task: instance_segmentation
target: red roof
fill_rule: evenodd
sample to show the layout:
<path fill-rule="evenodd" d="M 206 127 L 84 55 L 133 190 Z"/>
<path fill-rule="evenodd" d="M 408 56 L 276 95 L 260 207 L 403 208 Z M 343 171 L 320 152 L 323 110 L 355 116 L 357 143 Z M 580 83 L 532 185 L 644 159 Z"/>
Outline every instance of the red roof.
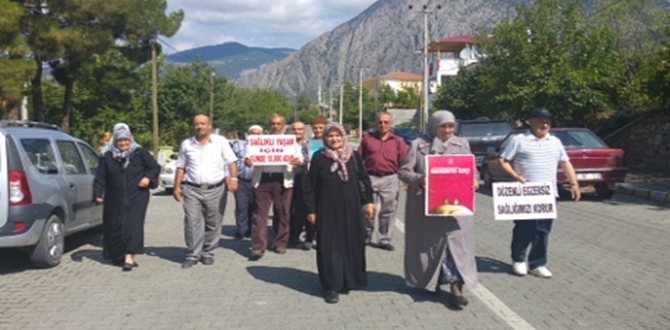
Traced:
<path fill-rule="evenodd" d="M 429 44 L 428 47 L 428 52 L 458 52 L 464 48 L 467 43 L 471 45 L 475 43 L 473 40 L 475 36 L 453 36 L 446 38 L 440 39 Z"/>

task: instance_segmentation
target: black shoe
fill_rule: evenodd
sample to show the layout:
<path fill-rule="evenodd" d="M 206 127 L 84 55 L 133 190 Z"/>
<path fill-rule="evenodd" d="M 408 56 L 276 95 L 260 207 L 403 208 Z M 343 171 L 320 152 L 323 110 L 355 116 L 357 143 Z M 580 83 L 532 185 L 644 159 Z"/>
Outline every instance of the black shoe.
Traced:
<path fill-rule="evenodd" d="M 389 243 L 383 243 L 378 245 L 378 247 L 381 249 L 389 251 L 393 251 L 395 250 L 394 246 Z"/>
<path fill-rule="evenodd" d="M 257 250 L 253 250 L 249 258 L 250 261 L 256 261 L 263 257 L 264 251 Z"/>
<path fill-rule="evenodd" d="M 238 232 L 236 233 L 235 233 L 234 237 L 236 240 L 240 240 L 244 238 L 244 235 Z"/>
<path fill-rule="evenodd" d="M 332 291 L 326 291 L 324 297 L 325 301 L 330 304 L 334 304 L 338 302 L 339 300 L 339 296 L 337 292 L 330 290 Z"/>
<path fill-rule="evenodd" d="M 214 258 L 209 256 L 204 256 L 206 257 L 202 257 L 201 261 L 203 265 L 212 265 L 214 262 Z"/>
<path fill-rule="evenodd" d="M 123 271 L 126 272 L 131 271 L 133 267 L 133 263 L 130 263 L 124 262 L 122 268 Z"/>
<path fill-rule="evenodd" d="M 455 306 L 464 306 L 468 305 L 469 301 L 463 296 L 462 295 L 458 296 L 452 294 L 450 297 L 450 304 L 454 305 Z"/>
<path fill-rule="evenodd" d="M 197 260 L 193 259 L 187 259 L 182 263 L 181 268 L 186 269 L 190 268 L 195 265 L 197 264 Z"/>
<path fill-rule="evenodd" d="M 111 263 L 112 265 L 121 267 L 122 266 L 123 266 L 125 262 L 124 259 L 118 259 L 116 260 L 112 260 Z"/>

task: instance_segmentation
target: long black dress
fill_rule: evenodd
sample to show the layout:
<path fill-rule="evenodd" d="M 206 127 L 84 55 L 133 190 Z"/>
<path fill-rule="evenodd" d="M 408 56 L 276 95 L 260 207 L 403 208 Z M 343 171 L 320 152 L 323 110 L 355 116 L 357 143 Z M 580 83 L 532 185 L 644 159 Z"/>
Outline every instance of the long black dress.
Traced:
<path fill-rule="evenodd" d="M 365 220 L 362 210 L 362 205 L 372 202 L 372 191 L 370 179 L 362 164 L 361 158 L 356 151 L 346 164 L 349 176 L 348 182 L 343 182 L 336 172 L 331 172 L 330 167 L 334 162 L 318 151 L 311 161 L 308 175 L 303 176 L 304 197 L 308 213 L 316 213 L 317 247 L 317 264 L 321 283 L 324 290 L 331 290 L 341 292 L 362 287 L 367 284 L 366 275 L 365 248 Z M 357 180 L 358 175 L 366 188 L 365 193 L 361 197 Z M 356 161 L 359 165 L 357 172 Z"/>
<path fill-rule="evenodd" d="M 156 187 L 160 170 L 160 166 L 144 148 L 139 148 L 129 155 L 129 163 L 125 170 L 122 163 L 112 157 L 112 152 L 108 151 L 102 156 L 98 167 L 94 184 L 94 192 L 95 198 L 104 198 L 103 213 L 103 258 L 115 261 L 123 260 L 126 253 L 135 254 L 143 254 L 144 242 L 144 227 L 145 217 L 150 195 L 150 187 Z M 150 179 L 149 187 L 140 188 L 139 183 L 144 176 Z"/>

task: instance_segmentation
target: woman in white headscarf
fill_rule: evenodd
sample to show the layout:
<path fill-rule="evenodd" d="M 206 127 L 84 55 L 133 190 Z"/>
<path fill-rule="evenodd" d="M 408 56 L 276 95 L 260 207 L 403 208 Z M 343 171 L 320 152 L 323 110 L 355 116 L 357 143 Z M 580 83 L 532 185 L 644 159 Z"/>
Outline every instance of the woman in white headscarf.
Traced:
<path fill-rule="evenodd" d="M 94 182 L 94 196 L 97 203 L 104 203 L 103 210 L 103 257 L 112 261 L 114 265 L 122 266 L 124 271 L 129 271 L 138 265 L 134 261 L 134 255 L 143 253 L 144 241 L 144 226 L 145 216 L 150 196 L 150 189 L 157 187 L 160 167 L 148 151 L 142 148 L 135 142 L 129 130 L 119 129 L 113 136 L 113 148 L 102 156 L 96 174 Z"/>
<path fill-rule="evenodd" d="M 464 306 L 469 302 L 464 296 L 462 288 L 464 283 L 471 289 L 477 285 L 477 271 L 474 250 L 474 242 L 473 215 L 456 215 L 440 217 L 432 216 L 425 216 L 425 199 L 426 171 L 425 156 L 429 154 L 472 154 L 467 140 L 454 136 L 455 118 L 451 112 L 444 110 L 436 111 L 430 118 L 423 138 L 412 141 L 407 155 L 399 172 L 399 179 L 408 185 L 405 218 L 405 260 L 404 264 L 406 281 L 409 286 L 423 289 L 433 292 L 439 292 L 439 284 L 450 284 L 451 294 L 448 302 L 453 305 Z M 476 172 L 472 189 L 478 189 L 477 176 Z"/>

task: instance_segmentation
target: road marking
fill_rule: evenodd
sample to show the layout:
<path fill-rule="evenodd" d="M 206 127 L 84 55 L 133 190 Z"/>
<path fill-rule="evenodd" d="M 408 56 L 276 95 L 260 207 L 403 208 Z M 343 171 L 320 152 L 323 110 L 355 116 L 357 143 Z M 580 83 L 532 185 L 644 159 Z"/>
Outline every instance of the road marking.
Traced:
<path fill-rule="evenodd" d="M 505 304 L 483 285 L 480 282 L 477 287 L 471 292 L 500 318 L 506 322 L 510 327 L 516 330 L 535 330 L 535 328 L 517 314 Z M 395 224 L 399 231 L 405 234 L 405 226 L 403 222 L 396 218 Z"/>

